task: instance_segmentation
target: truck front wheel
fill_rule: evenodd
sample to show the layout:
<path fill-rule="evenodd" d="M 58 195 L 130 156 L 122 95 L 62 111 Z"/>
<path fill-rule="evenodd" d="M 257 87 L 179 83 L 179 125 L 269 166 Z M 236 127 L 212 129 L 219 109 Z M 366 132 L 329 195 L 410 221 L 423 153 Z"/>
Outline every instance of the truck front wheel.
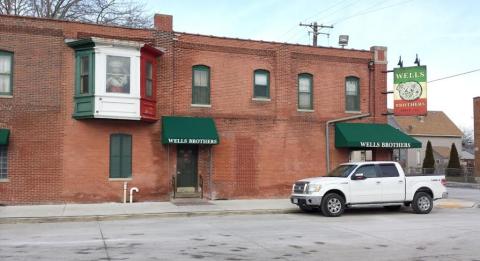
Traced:
<path fill-rule="evenodd" d="M 322 201 L 321 207 L 322 213 L 326 216 L 331 217 L 335 217 L 339 216 L 344 212 L 345 206 L 345 202 L 343 198 L 339 195 L 335 193 L 330 193 L 325 196 Z"/>
<path fill-rule="evenodd" d="M 413 198 L 412 207 L 415 213 L 420 214 L 426 214 L 430 213 L 433 207 L 433 202 L 432 198 L 428 193 L 424 192 L 417 192 Z"/>

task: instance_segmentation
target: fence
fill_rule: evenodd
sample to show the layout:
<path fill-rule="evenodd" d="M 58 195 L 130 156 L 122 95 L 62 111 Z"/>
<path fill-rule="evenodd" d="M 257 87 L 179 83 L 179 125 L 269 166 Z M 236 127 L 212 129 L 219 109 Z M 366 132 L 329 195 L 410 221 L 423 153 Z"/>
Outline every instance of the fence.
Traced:
<path fill-rule="evenodd" d="M 461 168 L 418 168 L 410 167 L 406 172 L 407 176 L 424 175 L 444 175 L 448 181 L 458 182 L 473 183 L 477 183 L 475 176 L 474 168 L 469 167 Z"/>

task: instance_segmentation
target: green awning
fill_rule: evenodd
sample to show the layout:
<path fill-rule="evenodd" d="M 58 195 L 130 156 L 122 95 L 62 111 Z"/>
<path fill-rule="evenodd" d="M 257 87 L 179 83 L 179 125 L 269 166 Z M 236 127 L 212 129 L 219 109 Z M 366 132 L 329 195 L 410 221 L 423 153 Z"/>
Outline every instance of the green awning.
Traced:
<path fill-rule="evenodd" d="M 215 124 L 212 118 L 184 117 L 164 116 L 162 119 L 162 144 L 219 144 L 219 139 Z"/>
<path fill-rule="evenodd" d="M 0 129 L 0 145 L 8 145 L 9 141 L 9 137 L 10 131 L 9 129 Z"/>
<path fill-rule="evenodd" d="M 338 148 L 421 148 L 422 144 L 417 140 L 395 128 L 387 124 L 377 124 L 355 123 L 337 123 L 335 126 L 335 146 Z"/>

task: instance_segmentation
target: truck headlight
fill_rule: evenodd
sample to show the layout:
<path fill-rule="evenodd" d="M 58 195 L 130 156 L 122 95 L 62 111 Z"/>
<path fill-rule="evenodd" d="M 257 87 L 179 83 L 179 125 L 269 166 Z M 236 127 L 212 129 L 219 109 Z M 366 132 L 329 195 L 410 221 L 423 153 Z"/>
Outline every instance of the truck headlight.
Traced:
<path fill-rule="evenodd" d="M 307 190 L 309 194 L 316 192 L 319 192 L 321 188 L 321 185 L 319 184 L 309 184 L 308 186 L 308 190 Z"/>

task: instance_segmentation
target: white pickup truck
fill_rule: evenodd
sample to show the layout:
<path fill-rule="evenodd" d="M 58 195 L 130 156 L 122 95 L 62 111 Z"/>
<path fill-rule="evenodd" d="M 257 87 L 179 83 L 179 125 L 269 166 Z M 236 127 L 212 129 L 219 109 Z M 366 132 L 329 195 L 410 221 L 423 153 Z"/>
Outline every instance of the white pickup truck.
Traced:
<path fill-rule="evenodd" d="M 363 162 L 342 164 L 323 177 L 318 177 L 303 179 L 295 182 L 292 189 L 291 202 L 298 205 L 300 209 L 306 212 L 312 212 L 320 210 L 325 216 L 340 216 L 347 207 L 363 205 L 380 205 L 392 210 L 400 209 L 402 205 L 411 206 L 416 213 L 423 214 L 429 213 L 433 207 L 433 200 L 448 197 L 445 185 L 446 181 L 444 176 L 427 175 L 423 176 L 406 176 L 402 168 L 397 162 L 385 161 L 374 161 L 372 162 Z"/>

